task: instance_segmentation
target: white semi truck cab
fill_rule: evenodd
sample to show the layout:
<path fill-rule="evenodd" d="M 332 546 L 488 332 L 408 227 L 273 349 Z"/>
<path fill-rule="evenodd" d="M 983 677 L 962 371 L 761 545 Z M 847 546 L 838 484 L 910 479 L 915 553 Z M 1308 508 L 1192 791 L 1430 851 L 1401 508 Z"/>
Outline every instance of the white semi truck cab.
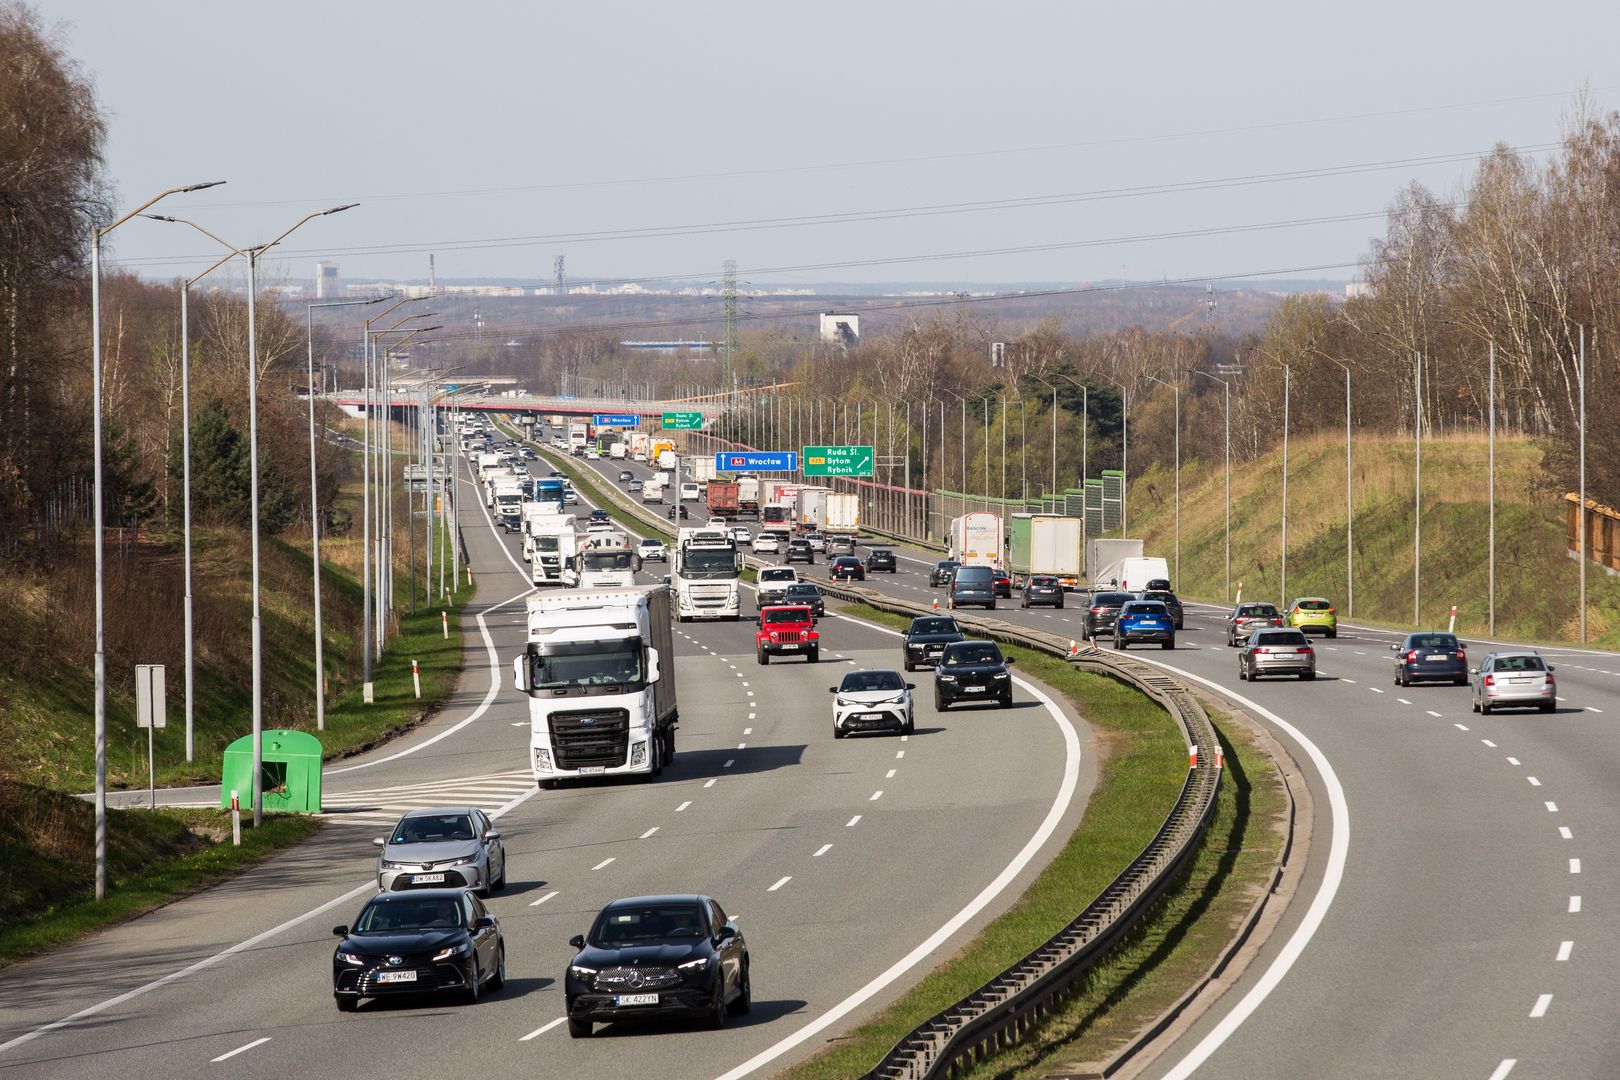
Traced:
<path fill-rule="evenodd" d="M 629 547 L 623 534 L 616 531 L 588 534 L 586 544 L 575 557 L 578 574 L 578 586 L 582 589 L 629 588 L 634 586 L 634 572 L 639 568 L 640 558 Z"/>
<path fill-rule="evenodd" d="M 532 518 L 524 524 L 528 532 L 523 546 L 530 563 L 532 584 L 570 586 L 577 584 L 578 576 L 574 561 L 578 553 L 578 541 L 571 517 L 553 514 L 543 518 Z"/>
<path fill-rule="evenodd" d="M 540 789 L 550 789 L 560 780 L 636 774 L 656 777 L 673 758 L 678 717 L 668 588 L 656 586 L 547 593 L 529 598 L 527 607 L 528 641 L 525 652 L 514 658 L 514 686 L 529 697 L 531 729 L 530 769 Z"/>
<path fill-rule="evenodd" d="M 679 530 L 673 554 L 672 582 L 675 590 L 676 616 L 682 622 L 697 618 L 741 619 L 740 584 L 741 560 L 735 540 L 725 528 L 684 528 Z"/>

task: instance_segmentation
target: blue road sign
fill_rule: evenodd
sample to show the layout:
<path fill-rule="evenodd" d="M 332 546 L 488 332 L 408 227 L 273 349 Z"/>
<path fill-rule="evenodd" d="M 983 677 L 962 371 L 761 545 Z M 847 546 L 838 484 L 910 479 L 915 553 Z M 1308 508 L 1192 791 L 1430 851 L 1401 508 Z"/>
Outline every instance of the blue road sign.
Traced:
<path fill-rule="evenodd" d="M 716 472 L 796 472 L 798 468 L 798 452 L 716 452 L 715 457 Z"/>
<path fill-rule="evenodd" d="M 633 414 L 593 414 L 592 423 L 594 427 L 634 427 L 639 426 L 641 419 L 639 415 Z"/>

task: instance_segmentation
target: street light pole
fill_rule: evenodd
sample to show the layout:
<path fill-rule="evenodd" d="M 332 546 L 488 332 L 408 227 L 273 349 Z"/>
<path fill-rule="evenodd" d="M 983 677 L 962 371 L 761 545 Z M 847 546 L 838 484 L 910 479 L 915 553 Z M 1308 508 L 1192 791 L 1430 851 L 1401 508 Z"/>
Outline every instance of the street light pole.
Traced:
<path fill-rule="evenodd" d="M 1179 592 L 1180 530 L 1180 491 L 1179 411 L 1180 387 L 1150 375 L 1145 376 L 1152 381 L 1171 388 L 1174 395 L 1174 452 L 1175 474 L 1175 523 L 1174 528 L 1175 560 L 1175 576 L 1174 589 Z"/>
<path fill-rule="evenodd" d="M 1494 339 L 1488 345 L 1488 604 L 1488 633 L 1495 636 L 1495 598 L 1496 554 L 1495 504 L 1495 445 L 1496 423 L 1495 360 Z"/>
<path fill-rule="evenodd" d="M 1422 507 L 1421 462 L 1423 416 L 1422 378 L 1423 358 L 1421 353 L 1415 353 L 1415 422 L 1414 513 L 1414 569 L 1413 578 L 1414 600 L 1413 627 L 1421 626 L 1421 511 Z"/>
<path fill-rule="evenodd" d="M 1352 417 L 1351 370 L 1348 365 L 1335 360 L 1343 368 L 1345 375 L 1345 427 L 1346 449 L 1346 503 L 1347 517 L 1346 540 L 1346 575 L 1347 617 L 1354 617 L 1353 567 L 1353 497 Z"/>
<path fill-rule="evenodd" d="M 1579 531 L 1579 584 L 1580 640 L 1583 645 L 1588 641 L 1587 582 L 1588 536 L 1586 494 L 1586 357 L 1585 326 L 1579 330 L 1579 474 L 1580 499 L 1578 519 Z"/>
<path fill-rule="evenodd" d="M 1203 371 L 1193 372 L 1215 381 L 1223 385 L 1225 501 L 1224 552 L 1225 574 L 1225 595 L 1228 601 L 1232 600 L 1230 566 L 1230 505 L 1231 483 L 1230 432 L 1230 382 Z"/>
<path fill-rule="evenodd" d="M 1288 514 L 1288 459 L 1291 379 L 1291 367 L 1284 362 L 1285 380 L 1283 439 L 1282 446 L 1282 489 L 1280 583 L 1279 607 L 1288 604 L 1286 584 L 1287 556 L 1288 545 L 1287 536 Z"/>

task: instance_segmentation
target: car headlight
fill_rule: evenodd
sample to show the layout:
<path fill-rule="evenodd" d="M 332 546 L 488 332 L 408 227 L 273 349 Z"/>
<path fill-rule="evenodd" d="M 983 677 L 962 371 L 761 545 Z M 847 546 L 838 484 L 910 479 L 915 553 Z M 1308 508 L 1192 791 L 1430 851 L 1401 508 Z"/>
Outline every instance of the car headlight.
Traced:
<path fill-rule="evenodd" d="M 852 704 L 844 699 L 835 697 L 835 708 L 846 708 Z"/>
<path fill-rule="evenodd" d="M 348 964 L 359 966 L 364 966 L 368 961 L 363 957 L 357 954 L 339 951 L 336 958 Z"/>
<path fill-rule="evenodd" d="M 444 948 L 437 952 L 432 959 L 437 961 L 467 954 L 470 950 L 470 943 L 464 942 L 457 945 Z"/>
<path fill-rule="evenodd" d="M 677 965 L 679 971 L 694 972 L 705 970 L 709 963 L 709 958 L 705 956 Z"/>
<path fill-rule="evenodd" d="M 568 969 L 569 975 L 577 979 L 587 980 L 597 974 L 597 969 L 576 965 L 570 965 Z"/>
<path fill-rule="evenodd" d="M 946 674 L 942 674 L 938 678 L 944 682 L 949 682 L 953 683 L 957 681 L 957 676 Z"/>
<path fill-rule="evenodd" d="M 1009 672 L 1002 671 L 994 674 L 994 678 L 1001 679 L 1006 679 L 1010 677 Z"/>

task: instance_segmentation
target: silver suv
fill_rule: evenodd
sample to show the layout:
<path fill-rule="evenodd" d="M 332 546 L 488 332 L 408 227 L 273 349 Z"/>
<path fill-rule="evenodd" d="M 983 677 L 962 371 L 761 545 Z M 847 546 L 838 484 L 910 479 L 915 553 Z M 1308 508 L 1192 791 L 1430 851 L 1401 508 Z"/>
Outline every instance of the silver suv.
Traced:
<path fill-rule="evenodd" d="M 1307 637 L 1302 631 L 1294 629 L 1255 630 L 1242 644 L 1238 658 L 1238 673 L 1240 680 L 1255 680 L 1264 675 L 1296 675 L 1303 681 L 1314 680 L 1316 672 L 1315 653 Z"/>
<path fill-rule="evenodd" d="M 397 822 L 389 837 L 376 837 L 373 842 L 380 850 L 377 872 L 379 889 L 386 892 L 418 888 L 471 888 L 481 896 L 504 887 L 506 880 L 506 861 L 501 836 L 485 813 L 473 807 L 422 808 L 408 812 Z"/>

